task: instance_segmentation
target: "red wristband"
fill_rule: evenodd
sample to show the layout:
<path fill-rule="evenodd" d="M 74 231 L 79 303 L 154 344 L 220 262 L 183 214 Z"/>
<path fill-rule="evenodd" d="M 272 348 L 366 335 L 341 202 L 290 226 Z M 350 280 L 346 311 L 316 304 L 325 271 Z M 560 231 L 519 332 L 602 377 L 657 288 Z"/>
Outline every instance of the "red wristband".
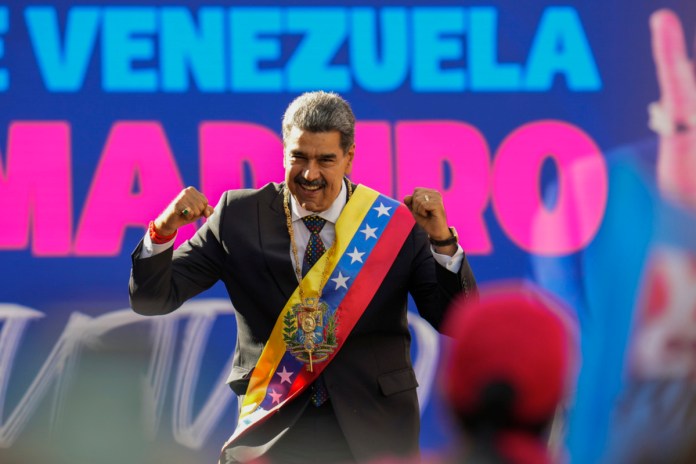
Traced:
<path fill-rule="evenodd" d="M 177 233 L 176 231 L 170 235 L 164 236 L 158 234 L 155 227 L 154 221 L 150 221 L 148 228 L 149 235 L 153 243 L 158 244 L 163 244 L 168 242 L 175 237 Z"/>

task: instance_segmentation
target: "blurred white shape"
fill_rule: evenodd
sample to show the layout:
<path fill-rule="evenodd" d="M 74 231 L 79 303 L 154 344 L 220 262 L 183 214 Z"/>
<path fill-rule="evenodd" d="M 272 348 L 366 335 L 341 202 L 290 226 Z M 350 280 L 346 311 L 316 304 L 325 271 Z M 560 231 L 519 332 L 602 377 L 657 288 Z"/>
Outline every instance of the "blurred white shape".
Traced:
<path fill-rule="evenodd" d="M 435 378 L 440 345 L 439 334 L 430 324 L 417 314 L 410 312 L 408 314 L 408 320 L 412 333 L 416 340 L 417 351 L 414 363 L 414 369 L 419 386 L 417 390 L 421 414 L 428 403 Z"/>

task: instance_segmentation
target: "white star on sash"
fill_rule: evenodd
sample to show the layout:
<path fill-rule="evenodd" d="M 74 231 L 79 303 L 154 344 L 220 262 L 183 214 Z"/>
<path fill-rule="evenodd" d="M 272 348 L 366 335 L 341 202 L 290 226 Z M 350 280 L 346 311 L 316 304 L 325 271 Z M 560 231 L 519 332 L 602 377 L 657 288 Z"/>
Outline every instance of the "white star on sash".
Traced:
<path fill-rule="evenodd" d="M 347 289 L 347 287 L 346 282 L 349 280 L 350 276 L 343 276 L 341 272 L 339 270 L 339 273 L 337 277 L 330 280 L 336 283 L 336 287 L 335 290 L 337 290 L 342 287 Z"/>
<path fill-rule="evenodd" d="M 282 395 L 281 393 L 277 393 L 273 390 L 272 389 L 269 395 L 272 397 L 272 404 L 279 404 L 281 399 Z"/>
<path fill-rule="evenodd" d="M 282 372 L 276 372 L 276 374 L 280 376 L 281 380 L 281 384 L 286 382 L 292 384 L 291 378 L 290 377 L 295 373 L 291 371 L 287 371 L 285 366 L 283 366 L 283 368 Z"/>
<path fill-rule="evenodd" d="M 352 253 L 347 253 L 347 256 L 351 257 L 351 264 L 355 263 L 357 261 L 361 263 L 363 263 L 362 256 L 366 253 L 364 252 L 359 252 L 355 246 L 354 249 Z"/>
<path fill-rule="evenodd" d="M 380 201 L 380 206 L 372 209 L 378 212 L 378 217 L 380 217 L 384 215 L 390 216 L 389 211 L 393 207 L 387 207 L 381 202 Z"/>
<path fill-rule="evenodd" d="M 365 224 L 365 228 L 362 230 L 360 230 L 360 232 L 365 234 L 365 240 L 367 240 L 371 237 L 377 239 L 375 232 L 376 232 L 377 228 L 372 228 L 368 225 L 370 224 Z"/>

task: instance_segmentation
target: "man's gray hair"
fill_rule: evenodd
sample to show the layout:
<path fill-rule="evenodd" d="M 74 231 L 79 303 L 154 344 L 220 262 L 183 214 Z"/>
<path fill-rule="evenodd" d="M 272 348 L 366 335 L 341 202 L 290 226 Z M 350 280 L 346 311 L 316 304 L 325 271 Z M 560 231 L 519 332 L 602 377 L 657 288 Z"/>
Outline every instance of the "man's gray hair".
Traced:
<path fill-rule="evenodd" d="M 286 140 L 293 127 L 310 132 L 325 132 L 338 131 L 340 135 L 340 144 L 344 154 L 354 145 L 355 123 L 355 117 L 348 103 L 339 95 L 333 92 L 316 91 L 304 93 L 291 102 L 284 115 L 282 125 L 283 140 Z"/>

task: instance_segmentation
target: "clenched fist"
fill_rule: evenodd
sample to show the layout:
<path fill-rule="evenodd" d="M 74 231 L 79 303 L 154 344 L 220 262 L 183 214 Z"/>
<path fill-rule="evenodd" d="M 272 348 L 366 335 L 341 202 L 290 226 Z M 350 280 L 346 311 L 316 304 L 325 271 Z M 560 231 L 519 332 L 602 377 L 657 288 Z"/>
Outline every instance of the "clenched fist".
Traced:
<path fill-rule="evenodd" d="M 207 218 L 214 212 L 214 208 L 209 204 L 207 198 L 195 188 L 190 186 L 182 190 L 177 196 L 157 218 L 154 222 L 157 233 L 164 236 L 172 234 L 181 227 L 194 222 L 203 217 Z"/>

